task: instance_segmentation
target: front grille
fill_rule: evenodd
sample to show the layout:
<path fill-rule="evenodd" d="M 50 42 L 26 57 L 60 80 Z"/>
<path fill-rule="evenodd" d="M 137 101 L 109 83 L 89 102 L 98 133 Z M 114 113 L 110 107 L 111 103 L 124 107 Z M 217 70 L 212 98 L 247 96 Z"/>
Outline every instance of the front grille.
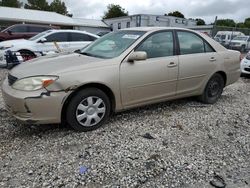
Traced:
<path fill-rule="evenodd" d="M 14 84 L 17 80 L 18 78 L 15 77 L 10 74 L 8 74 L 8 82 L 10 86 Z"/>

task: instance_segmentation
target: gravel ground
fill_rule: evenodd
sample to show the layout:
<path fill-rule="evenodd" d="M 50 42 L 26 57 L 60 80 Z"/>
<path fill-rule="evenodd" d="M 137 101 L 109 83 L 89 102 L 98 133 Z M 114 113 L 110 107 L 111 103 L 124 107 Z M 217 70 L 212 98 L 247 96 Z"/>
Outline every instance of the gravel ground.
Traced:
<path fill-rule="evenodd" d="M 195 101 L 195 99 L 186 99 L 162 103 L 132 110 L 114 115 L 106 126 L 95 131 L 86 133 L 79 133 L 53 125 L 30 126 L 18 124 L 12 117 L 7 114 L 4 108 L 1 93 L 0 94 L 0 187 L 136 187 L 200 187 L 208 188 L 216 186 L 221 187 L 250 188 L 250 79 L 241 78 L 238 82 L 226 88 L 221 99 L 214 105 L 204 105 Z M 0 71 L 1 78 L 5 72 Z"/>

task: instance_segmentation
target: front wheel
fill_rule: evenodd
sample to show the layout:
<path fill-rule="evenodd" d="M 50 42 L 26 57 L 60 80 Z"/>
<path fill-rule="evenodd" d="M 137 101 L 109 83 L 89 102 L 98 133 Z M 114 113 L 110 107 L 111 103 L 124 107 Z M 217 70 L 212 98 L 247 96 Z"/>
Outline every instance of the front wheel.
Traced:
<path fill-rule="evenodd" d="M 213 104 L 217 102 L 217 101 L 220 97 L 223 91 L 223 89 L 225 85 L 223 77 L 219 74 L 217 73 L 213 75 L 208 82 L 205 89 L 203 93 L 199 98 L 201 102 L 208 104 Z"/>
<path fill-rule="evenodd" d="M 98 128 L 105 123 L 109 116 L 111 107 L 110 101 L 106 94 L 102 91 L 98 89 L 94 88 L 90 88 L 79 91 L 74 97 L 73 97 L 69 103 L 66 113 L 66 118 L 69 125 L 74 129 L 78 131 L 85 131 L 83 132 L 94 130 Z"/>

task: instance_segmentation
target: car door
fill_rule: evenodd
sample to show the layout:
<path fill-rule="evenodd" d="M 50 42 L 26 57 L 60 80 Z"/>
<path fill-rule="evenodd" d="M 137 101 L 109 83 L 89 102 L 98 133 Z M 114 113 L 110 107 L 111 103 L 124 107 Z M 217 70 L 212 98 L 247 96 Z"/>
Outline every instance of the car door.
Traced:
<path fill-rule="evenodd" d="M 146 60 L 138 61 L 131 63 L 126 60 L 121 64 L 120 71 L 120 79 L 122 102 L 124 107 L 136 106 L 136 105 L 149 103 L 159 101 L 175 95 L 176 93 L 177 80 L 178 68 L 178 59 L 175 55 L 175 48 L 174 39 L 172 31 L 162 31 L 153 34 L 148 37 L 137 47 L 136 46 L 135 51 L 145 51 L 148 56 Z"/>
<path fill-rule="evenodd" d="M 177 88 L 177 95 L 188 95 L 198 91 L 201 87 L 209 75 L 215 70 L 217 61 L 221 61 L 220 57 L 210 45 L 203 39 L 197 34 L 192 32 L 186 31 L 177 31 L 177 36 L 179 43 L 180 52 L 179 59 L 179 72 Z"/>
<path fill-rule="evenodd" d="M 91 43 L 92 41 L 96 40 L 96 38 L 87 34 L 75 32 L 71 32 L 70 34 L 69 45 L 70 50 L 73 51 L 80 49 Z"/>
<path fill-rule="evenodd" d="M 60 51 L 58 50 L 65 51 L 69 51 L 69 43 L 68 41 L 69 37 L 69 33 L 67 32 L 54 32 L 56 33 L 51 33 L 45 37 L 46 41 L 44 42 L 42 42 L 38 41 L 36 47 L 38 51 L 46 52 L 55 51 Z M 59 49 L 57 48 L 56 44 L 58 45 Z"/>

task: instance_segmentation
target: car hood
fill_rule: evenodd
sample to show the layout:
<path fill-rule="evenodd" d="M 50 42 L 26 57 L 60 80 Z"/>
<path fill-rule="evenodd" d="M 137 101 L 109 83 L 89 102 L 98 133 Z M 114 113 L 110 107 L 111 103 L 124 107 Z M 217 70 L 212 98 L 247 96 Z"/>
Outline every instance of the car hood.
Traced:
<path fill-rule="evenodd" d="M 55 54 L 49 55 L 29 61 L 22 63 L 14 68 L 10 71 L 10 74 L 18 78 L 22 78 L 27 77 L 39 75 L 59 75 L 64 72 L 67 72 L 76 70 L 92 68 L 94 67 L 104 65 L 101 63 L 100 65 L 99 62 L 105 61 L 105 59 L 97 58 L 83 55 L 75 53 L 65 53 L 63 54 Z"/>
<path fill-rule="evenodd" d="M 33 42 L 28 40 L 22 39 L 19 39 L 15 40 L 9 40 L 1 42 L 0 43 L 0 49 L 1 47 L 12 46 L 16 46 L 22 44 L 26 44 L 31 43 Z"/>

